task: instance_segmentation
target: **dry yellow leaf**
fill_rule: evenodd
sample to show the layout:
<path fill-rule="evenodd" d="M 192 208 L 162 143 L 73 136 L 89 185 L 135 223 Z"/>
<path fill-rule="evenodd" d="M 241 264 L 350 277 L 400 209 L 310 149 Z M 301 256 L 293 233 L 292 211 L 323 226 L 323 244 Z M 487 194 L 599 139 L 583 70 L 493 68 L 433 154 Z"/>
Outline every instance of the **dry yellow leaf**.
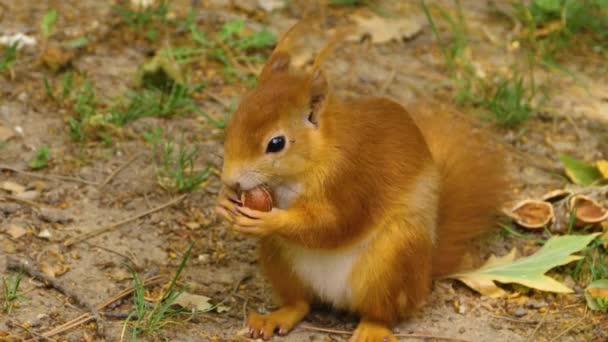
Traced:
<path fill-rule="evenodd" d="M 601 174 L 604 179 L 608 179 L 608 160 L 600 160 L 596 162 L 596 168 L 599 170 Z"/>

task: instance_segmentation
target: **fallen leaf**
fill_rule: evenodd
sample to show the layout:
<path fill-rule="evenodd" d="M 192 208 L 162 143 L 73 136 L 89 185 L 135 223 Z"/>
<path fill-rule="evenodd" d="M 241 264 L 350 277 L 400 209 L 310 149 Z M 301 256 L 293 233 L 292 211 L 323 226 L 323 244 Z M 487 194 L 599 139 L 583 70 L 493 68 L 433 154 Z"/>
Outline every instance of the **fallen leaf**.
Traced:
<path fill-rule="evenodd" d="M 596 280 L 589 284 L 585 290 L 585 298 L 588 306 L 591 310 L 608 312 L 608 279 L 602 279 L 600 280 Z"/>
<path fill-rule="evenodd" d="M 8 128 L 9 127 L 0 126 L 0 142 L 5 142 L 15 137 L 15 133 L 12 129 Z"/>
<path fill-rule="evenodd" d="M 491 257 L 480 269 L 454 274 L 447 277 L 459 280 L 479 293 L 495 298 L 504 296 L 506 292 L 498 287 L 494 282 L 505 283 L 515 283 L 542 291 L 562 293 L 569 293 L 573 291 L 561 283 L 545 275 L 546 271 L 582 258 L 578 256 L 570 255 L 581 250 L 601 233 L 586 235 L 576 235 L 554 236 L 545 243 L 542 248 L 532 255 L 514 261 L 515 250 L 502 257 Z"/>
<path fill-rule="evenodd" d="M 573 211 L 576 218 L 576 222 L 577 226 L 583 226 L 591 224 L 595 224 L 599 223 L 608 219 L 608 210 L 591 198 L 583 195 L 578 195 L 572 197 L 570 201 L 570 207 L 571 211 Z"/>
<path fill-rule="evenodd" d="M 411 38 L 422 30 L 422 22 L 413 18 L 405 18 L 391 19 L 382 17 L 374 14 L 370 14 L 365 16 L 361 14 L 356 14 L 351 17 L 356 23 L 357 27 L 354 33 L 347 38 L 347 40 L 360 40 L 362 36 L 367 35 L 371 37 L 372 42 L 378 44 L 387 42 L 396 39 Z"/>
<path fill-rule="evenodd" d="M 53 277 L 57 277 L 62 275 L 69 271 L 70 267 L 64 263 L 65 257 L 57 250 L 52 249 L 44 252 L 39 257 L 41 261 L 40 268 L 43 273 L 49 276 Z"/>
<path fill-rule="evenodd" d="M 608 160 L 601 160 L 596 162 L 596 167 L 599 171 L 604 179 L 608 179 Z"/>
<path fill-rule="evenodd" d="M 520 225 L 527 228 L 534 229 L 542 228 L 549 224 L 554 218 L 554 212 L 552 204 L 544 201 L 526 199 L 516 204 L 507 214 L 512 218 Z"/>
<path fill-rule="evenodd" d="M 75 55 L 73 50 L 67 50 L 60 46 L 56 45 L 49 45 L 42 53 L 40 56 L 40 61 L 52 70 L 57 71 L 62 68 L 70 64 Z"/>
<path fill-rule="evenodd" d="M 14 224 L 9 224 L 5 232 L 13 238 L 13 239 L 17 239 L 21 237 L 27 233 L 27 231 L 22 227 L 18 225 Z"/>
<path fill-rule="evenodd" d="M 8 181 L 3 181 L 5 182 L 0 183 L 0 188 L 7 191 L 11 192 L 13 194 L 19 194 L 24 192 L 26 188 L 20 184 Z"/>
<path fill-rule="evenodd" d="M 567 176 L 576 184 L 587 186 L 592 184 L 602 178 L 602 175 L 598 169 L 594 166 L 567 155 L 560 155 L 560 159 L 564 165 Z"/>
<path fill-rule="evenodd" d="M 120 281 L 130 279 L 132 279 L 132 274 L 124 269 L 123 268 L 119 268 L 119 269 L 113 272 L 109 273 L 108 274 L 109 277 L 116 281 Z"/>
<path fill-rule="evenodd" d="M 200 311 L 208 311 L 213 309 L 213 305 L 209 302 L 210 298 L 205 296 L 187 293 L 188 292 L 183 292 L 176 298 L 173 304 L 189 310 Z"/>

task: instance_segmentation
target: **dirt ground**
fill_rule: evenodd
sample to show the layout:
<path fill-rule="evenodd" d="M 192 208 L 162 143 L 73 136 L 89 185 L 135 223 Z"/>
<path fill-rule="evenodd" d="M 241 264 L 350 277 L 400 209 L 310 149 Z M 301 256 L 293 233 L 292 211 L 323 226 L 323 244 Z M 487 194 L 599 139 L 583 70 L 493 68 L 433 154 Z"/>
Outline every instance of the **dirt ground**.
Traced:
<path fill-rule="evenodd" d="M 158 186 L 147 143 L 138 135 L 150 125 L 160 125 L 172 136 L 184 131 L 188 141 L 201 145 L 200 165 L 210 161 L 217 170 L 221 170 L 222 132 L 194 114 L 169 118 L 145 118 L 126 125 L 127 135 L 114 139 L 110 147 L 102 142 L 74 143 L 67 134 L 66 109 L 47 99 L 43 84 L 44 75 L 55 81 L 61 78 L 37 62 L 39 46 L 23 50 L 12 75 L 0 77 L 0 125 L 17 131 L 17 136 L 0 146 L 0 182 L 11 181 L 35 191 L 28 201 L 17 201 L 0 191 L 0 269 L 5 276 L 8 256 L 55 268 L 59 282 L 90 304 L 97 304 L 134 285 L 124 260 L 131 261 L 142 278 L 157 274 L 172 277 L 189 242 L 195 243 L 181 279 L 192 293 L 208 296 L 216 303 L 224 299 L 228 310 L 220 313 L 210 312 L 167 325 L 155 335 L 141 335 L 139 340 L 200 341 L 239 340 L 246 310 L 272 310 L 271 292 L 256 266 L 256 240 L 232 231 L 214 219 L 213 206 L 220 182 L 216 172 L 201 189 L 188 193 L 181 202 L 66 248 L 67 239 L 124 220 L 169 201 L 176 196 Z M 574 55 L 566 63 L 588 87 L 588 93 L 569 76 L 546 70 L 538 70 L 539 82 L 547 82 L 550 96 L 543 110 L 514 130 L 483 124 L 509 150 L 516 191 L 520 197 L 537 196 L 550 190 L 563 188 L 567 181 L 556 173 L 561 167 L 556 155 L 563 153 L 590 160 L 608 159 L 608 62 Z M 500 300 L 482 297 L 454 280 L 435 281 L 432 298 L 424 310 L 395 328 L 395 332 L 442 336 L 469 341 L 525 341 L 534 333 L 533 341 L 608 341 L 607 317 L 587 311 L 580 284 L 562 275 L 557 275 L 575 288 L 575 294 L 556 295 L 507 286 L 515 295 Z M 42 16 L 52 7 L 57 9 L 56 36 L 74 37 L 86 30 L 105 38 L 78 54 L 72 61 L 74 69 L 89 76 L 99 97 L 110 98 L 127 88 L 150 49 L 140 40 L 132 40 L 124 26 L 115 26 L 110 1 L 3 1 L 1 5 L 0 33 L 37 33 Z M 406 104 L 422 93 L 449 101 L 448 79 L 441 56 L 416 1 L 403 1 L 403 13 L 423 20 L 422 32 L 409 39 L 371 45 L 353 42 L 339 49 L 329 69 L 336 87 L 345 96 L 363 94 L 388 96 Z M 0 315 L 0 332 L 17 340 L 34 337 L 87 312 L 81 304 L 40 281 L 25 277 L 19 290 L 25 297 L 10 314 Z M 485 1 L 463 1 L 475 48 L 474 62 L 484 69 L 501 69 L 517 56 L 517 51 L 507 53 L 502 39 L 512 33 L 512 24 L 491 17 Z M 203 27 L 233 16 L 244 16 L 248 23 L 266 26 L 278 34 L 295 21 L 295 11 L 248 15 L 230 5 L 230 1 L 200 1 L 196 4 Z M 308 328 L 354 330 L 356 318 L 321 308 L 306 317 L 306 325 L 297 328 L 287 337 L 274 340 L 299 341 L 343 341 L 347 336 Z M 221 100 L 238 99 L 245 88 L 240 82 L 231 84 L 206 72 L 209 65 L 196 65 L 196 72 L 208 78 L 209 84 L 196 99 L 199 106 L 215 116 L 227 110 Z M 486 253 L 504 254 L 515 245 L 526 254 L 535 249 L 531 244 L 499 232 L 490 241 Z M 100 340 L 92 320 L 49 338 L 54 341 Z M 47 145 L 53 158 L 47 168 L 29 174 L 8 169 L 27 170 L 27 162 L 33 158 L 36 146 Z M 104 318 L 105 340 L 119 341 L 125 316 Z M 104 311 L 129 314 L 132 300 L 129 296 Z M 5 233 L 10 225 L 26 228 L 27 233 L 16 239 Z M 105 179 L 128 161 L 132 161 L 101 188 Z M 171 7 L 176 11 L 184 10 L 188 4 L 177 0 Z M 418 341 L 423 339 L 403 337 L 402 341 Z M 12 326 L 27 323 L 26 328 Z M 212 99 L 205 92 L 215 93 Z"/>

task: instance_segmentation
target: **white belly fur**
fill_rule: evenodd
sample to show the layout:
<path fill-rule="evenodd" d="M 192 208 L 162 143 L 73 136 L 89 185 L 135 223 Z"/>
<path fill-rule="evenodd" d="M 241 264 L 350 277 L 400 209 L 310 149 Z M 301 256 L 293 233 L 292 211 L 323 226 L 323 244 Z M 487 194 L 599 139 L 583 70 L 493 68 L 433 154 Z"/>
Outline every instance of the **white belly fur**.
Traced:
<path fill-rule="evenodd" d="M 290 262 L 295 272 L 301 280 L 310 287 L 321 301 L 331 304 L 336 308 L 349 309 L 351 301 L 351 287 L 349 280 L 354 267 L 368 245 L 372 237 L 368 237 L 348 248 L 337 250 L 311 249 L 285 242 L 286 248 L 284 249 L 285 255 Z"/>

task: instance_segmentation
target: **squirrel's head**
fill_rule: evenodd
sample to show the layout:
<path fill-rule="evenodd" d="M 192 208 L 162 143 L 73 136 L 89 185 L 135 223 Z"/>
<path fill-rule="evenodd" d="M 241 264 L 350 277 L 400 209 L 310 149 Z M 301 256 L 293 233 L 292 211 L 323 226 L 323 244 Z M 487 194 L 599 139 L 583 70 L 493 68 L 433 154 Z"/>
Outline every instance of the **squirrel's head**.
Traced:
<path fill-rule="evenodd" d="M 320 128 L 323 124 L 323 113 L 329 98 L 329 88 L 327 80 L 319 67 L 313 67 L 311 71 L 293 70 L 290 53 L 284 51 L 274 51 L 262 71 L 255 89 L 245 96 L 227 124 L 224 147 L 224 164 L 222 174 L 222 183 L 233 189 L 248 190 L 262 184 L 267 184 L 272 187 L 301 180 L 303 175 L 313 167 L 321 150 Z"/>

